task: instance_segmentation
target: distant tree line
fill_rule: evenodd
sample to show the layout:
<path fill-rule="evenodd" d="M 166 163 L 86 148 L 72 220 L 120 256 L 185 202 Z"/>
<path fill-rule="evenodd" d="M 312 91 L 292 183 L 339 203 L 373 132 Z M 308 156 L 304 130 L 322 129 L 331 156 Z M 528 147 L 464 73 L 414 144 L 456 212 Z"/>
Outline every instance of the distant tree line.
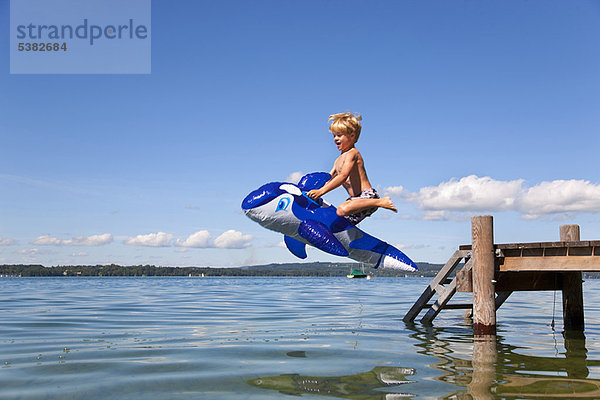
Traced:
<path fill-rule="evenodd" d="M 46 267 L 42 265 L 0 265 L 0 275 L 5 276 L 40 277 L 87 276 L 135 276 L 139 277 L 148 276 L 273 276 L 301 276 L 312 277 L 345 276 L 353 269 L 363 270 L 362 265 L 355 263 L 295 263 L 260 265 L 256 266 L 224 268 L 204 267 L 169 267 L 149 265 L 143 265 L 123 266 L 114 264 L 106 265 L 75 265 Z M 375 269 L 368 267 L 364 267 L 364 272 L 371 275 L 384 277 L 425 276 L 434 276 L 442 265 L 438 264 L 418 263 L 419 271 L 414 273 L 389 269 Z"/>

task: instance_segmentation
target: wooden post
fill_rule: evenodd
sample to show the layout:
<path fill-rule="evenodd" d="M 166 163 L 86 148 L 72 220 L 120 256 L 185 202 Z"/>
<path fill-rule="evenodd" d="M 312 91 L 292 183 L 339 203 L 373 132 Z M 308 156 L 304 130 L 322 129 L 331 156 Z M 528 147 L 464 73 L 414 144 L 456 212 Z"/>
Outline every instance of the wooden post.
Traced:
<path fill-rule="evenodd" d="M 584 308 L 582 282 L 582 273 L 578 271 L 574 272 L 567 272 L 563 273 L 563 285 L 562 289 L 563 305 L 563 315 L 564 331 L 584 331 Z M 560 228 L 560 241 L 565 242 L 580 241 L 580 229 L 578 225 L 562 225 Z"/>
<path fill-rule="evenodd" d="M 494 280 L 495 266 L 494 237 L 493 239 L 493 217 L 490 215 L 472 216 L 472 233 L 473 281 L 473 311 L 474 335 L 496 335 L 496 317 Z"/>

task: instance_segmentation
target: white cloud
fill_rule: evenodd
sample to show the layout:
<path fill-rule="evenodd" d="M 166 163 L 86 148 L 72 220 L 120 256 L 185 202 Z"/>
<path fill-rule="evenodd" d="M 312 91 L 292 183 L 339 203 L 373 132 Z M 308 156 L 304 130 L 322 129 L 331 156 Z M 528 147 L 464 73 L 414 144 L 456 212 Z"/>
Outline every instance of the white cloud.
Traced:
<path fill-rule="evenodd" d="M 479 177 L 475 175 L 470 175 L 459 180 L 453 179 L 447 182 L 443 182 L 438 185 L 421 188 L 418 193 L 408 193 L 403 196 L 409 201 L 418 203 L 419 207 L 424 210 L 469 211 L 502 211 L 514 208 L 516 200 L 522 190 L 523 180 L 503 181 L 495 180 L 489 177 Z"/>
<path fill-rule="evenodd" d="M 113 236 L 107 232 L 106 234 L 86 236 L 82 236 L 74 238 L 75 239 L 65 241 L 65 244 L 69 245 L 86 246 L 98 246 L 108 244 L 113 241 Z"/>
<path fill-rule="evenodd" d="M 444 221 L 449 220 L 453 220 L 452 215 L 450 212 L 442 210 L 432 210 L 428 211 L 423 212 L 422 219 L 426 221 L 436 221 L 440 220 Z"/>
<path fill-rule="evenodd" d="M 208 248 L 213 246 L 211 242 L 212 238 L 210 233 L 206 230 L 201 230 L 190 235 L 184 240 L 178 238 L 175 245 L 185 247 L 204 248 Z"/>
<path fill-rule="evenodd" d="M 251 235 L 243 235 L 241 232 L 233 230 L 228 230 L 215 239 L 214 242 L 215 247 L 221 248 L 234 249 L 238 249 L 245 248 L 250 246 L 250 242 L 254 237 Z"/>
<path fill-rule="evenodd" d="M 135 237 L 129 237 L 124 240 L 125 244 L 137 246 L 166 247 L 174 245 L 184 248 L 210 248 L 239 249 L 248 247 L 252 244 L 249 242 L 253 239 L 253 235 L 245 235 L 238 231 L 232 230 L 228 230 L 213 240 L 211 235 L 208 230 L 201 230 L 189 235 L 186 239 L 179 238 L 175 240 L 173 235 L 163 232 L 153 233 L 145 235 L 138 235 Z"/>
<path fill-rule="evenodd" d="M 462 220 L 468 217 L 468 212 L 489 212 L 512 211 L 520 212 L 523 219 L 533 219 L 551 215 L 582 212 L 595 213 L 600 212 L 600 185 L 586 180 L 562 180 L 546 181 L 530 187 L 526 186 L 523 179 L 504 181 L 496 180 L 490 177 L 479 177 L 474 174 L 460 179 L 453 179 L 435 186 L 422 187 L 418 192 L 410 192 L 400 186 L 384 188 L 386 194 L 399 196 L 410 202 L 414 202 L 423 212 L 421 219 L 426 220 Z"/>
<path fill-rule="evenodd" d="M 108 244 L 113 241 L 113 236 L 107 232 L 106 234 L 86 236 L 81 236 L 70 239 L 61 239 L 47 235 L 40 236 L 33 241 L 32 244 L 39 245 L 54 245 L 61 246 L 59 245 L 76 246 L 98 246 Z"/>
<path fill-rule="evenodd" d="M 62 244 L 60 239 L 46 235 L 42 235 L 35 239 L 32 243 L 32 244 L 39 245 L 60 245 Z"/>
<path fill-rule="evenodd" d="M 530 188 L 525 190 L 518 202 L 518 210 L 524 213 L 524 218 L 529 219 L 551 214 L 574 212 L 600 212 L 600 185 L 591 183 L 584 180 L 555 180 L 550 182 L 543 182 Z"/>
<path fill-rule="evenodd" d="M 36 255 L 40 253 L 41 253 L 39 249 L 35 248 L 31 248 L 33 249 L 21 249 L 17 251 L 18 254 L 27 255 Z"/>
<path fill-rule="evenodd" d="M 408 249 L 421 249 L 430 247 L 430 245 L 422 244 L 396 244 L 395 247 L 401 250 Z"/>
<path fill-rule="evenodd" d="M 88 253 L 86 252 L 75 252 L 77 253 L 72 253 L 71 256 L 76 257 L 83 257 L 88 256 Z"/>
<path fill-rule="evenodd" d="M 166 247 L 171 245 L 173 241 L 174 235 L 163 232 L 159 232 L 157 233 L 152 233 L 144 235 L 138 235 L 134 237 L 127 238 L 124 242 L 125 244 L 135 246 L 162 247 Z"/>
<path fill-rule="evenodd" d="M 388 187 L 383 190 L 384 195 L 387 196 L 396 196 L 401 197 L 408 193 L 407 192 L 404 188 L 403 186 L 391 186 L 393 187 Z"/>
<path fill-rule="evenodd" d="M 300 171 L 296 171 L 287 176 L 284 182 L 288 182 L 296 184 L 300 181 L 300 179 L 306 174 Z"/>
<path fill-rule="evenodd" d="M 0 236 L 0 246 L 7 246 L 12 245 L 16 242 L 13 239 L 9 238 L 4 238 Z"/>
<path fill-rule="evenodd" d="M 420 209 L 424 211 L 421 218 L 425 220 L 460 220 L 467 217 L 467 212 L 482 212 L 515 211 L 521 213 L 523 219 L 534 219 L 550 215 L 583 212 L 595 213 L 600 212 L 600 185 L 586 180 L 563 180 L 545 181 L 531 187 L 526 187 L 523 179 L 508 181 L 500 181 L 487 177 L 479 177 L 475 175 L 471 175 L 458 180 L 453 178 L 447 182 L 443 182 L 436 186 L 423 187 L 416 193 L 409 192 L 400 187 L 385 188 L 386 193 L 399 195 L 408 201 L 416 203 Z"/>

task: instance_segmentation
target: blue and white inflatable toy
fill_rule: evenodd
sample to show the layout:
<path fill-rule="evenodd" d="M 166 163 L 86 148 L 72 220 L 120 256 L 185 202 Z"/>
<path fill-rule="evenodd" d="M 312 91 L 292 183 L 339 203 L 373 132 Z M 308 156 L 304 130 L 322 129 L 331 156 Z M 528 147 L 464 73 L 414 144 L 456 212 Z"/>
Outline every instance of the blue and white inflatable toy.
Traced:
<path fill-rule="evenodd" d="M 331 177 L 328 173 L 320 172 L 305 175 L 298 184 L 279 182 L 268 183 L 250 193 L 242 202 L 242 208 L 248 217 L 264 227 L 284 234 L 284 241 L 290 252 L 302 259 L 307 258 L 305 244 L 311 245 L 330 254 L 348 257 L 375 267 L 392 268 L 410 271 L 416 271 L 418 266 L 402 252 L 389 244 L 366 233 L 336 214 L 336 208 L 320 198 L 316 203 L 306 195 L 308 191 L 322 187 Z"/>

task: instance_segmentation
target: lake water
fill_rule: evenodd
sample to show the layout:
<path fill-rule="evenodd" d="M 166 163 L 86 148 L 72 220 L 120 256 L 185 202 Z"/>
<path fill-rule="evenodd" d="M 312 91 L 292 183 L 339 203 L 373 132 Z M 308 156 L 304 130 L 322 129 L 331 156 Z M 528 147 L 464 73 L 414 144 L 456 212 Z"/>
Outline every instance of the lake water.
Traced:
<path fill-rule="evenodd" d="M 561 292 L 514 293 L 498 312 L 498 335 L 494 341 L 474 342 L 470 324 L 458 311 L 442 312 L 432 327 L 404 324 L 402 317 L 430 281 L 426 278 L 375 278 L 368 281 L 343 278 L 1 278 L 0 283 L 0 399 L 281 399 L 301 395 L 305 399 L 341 398 L 356 399 L 435 399 L 600 398 L 600 281 L 589 280 L 584 283 L 586 337 L 562 338 Z M 553 312 L 556 316 L 556 330 L 551 326 Z"/>

